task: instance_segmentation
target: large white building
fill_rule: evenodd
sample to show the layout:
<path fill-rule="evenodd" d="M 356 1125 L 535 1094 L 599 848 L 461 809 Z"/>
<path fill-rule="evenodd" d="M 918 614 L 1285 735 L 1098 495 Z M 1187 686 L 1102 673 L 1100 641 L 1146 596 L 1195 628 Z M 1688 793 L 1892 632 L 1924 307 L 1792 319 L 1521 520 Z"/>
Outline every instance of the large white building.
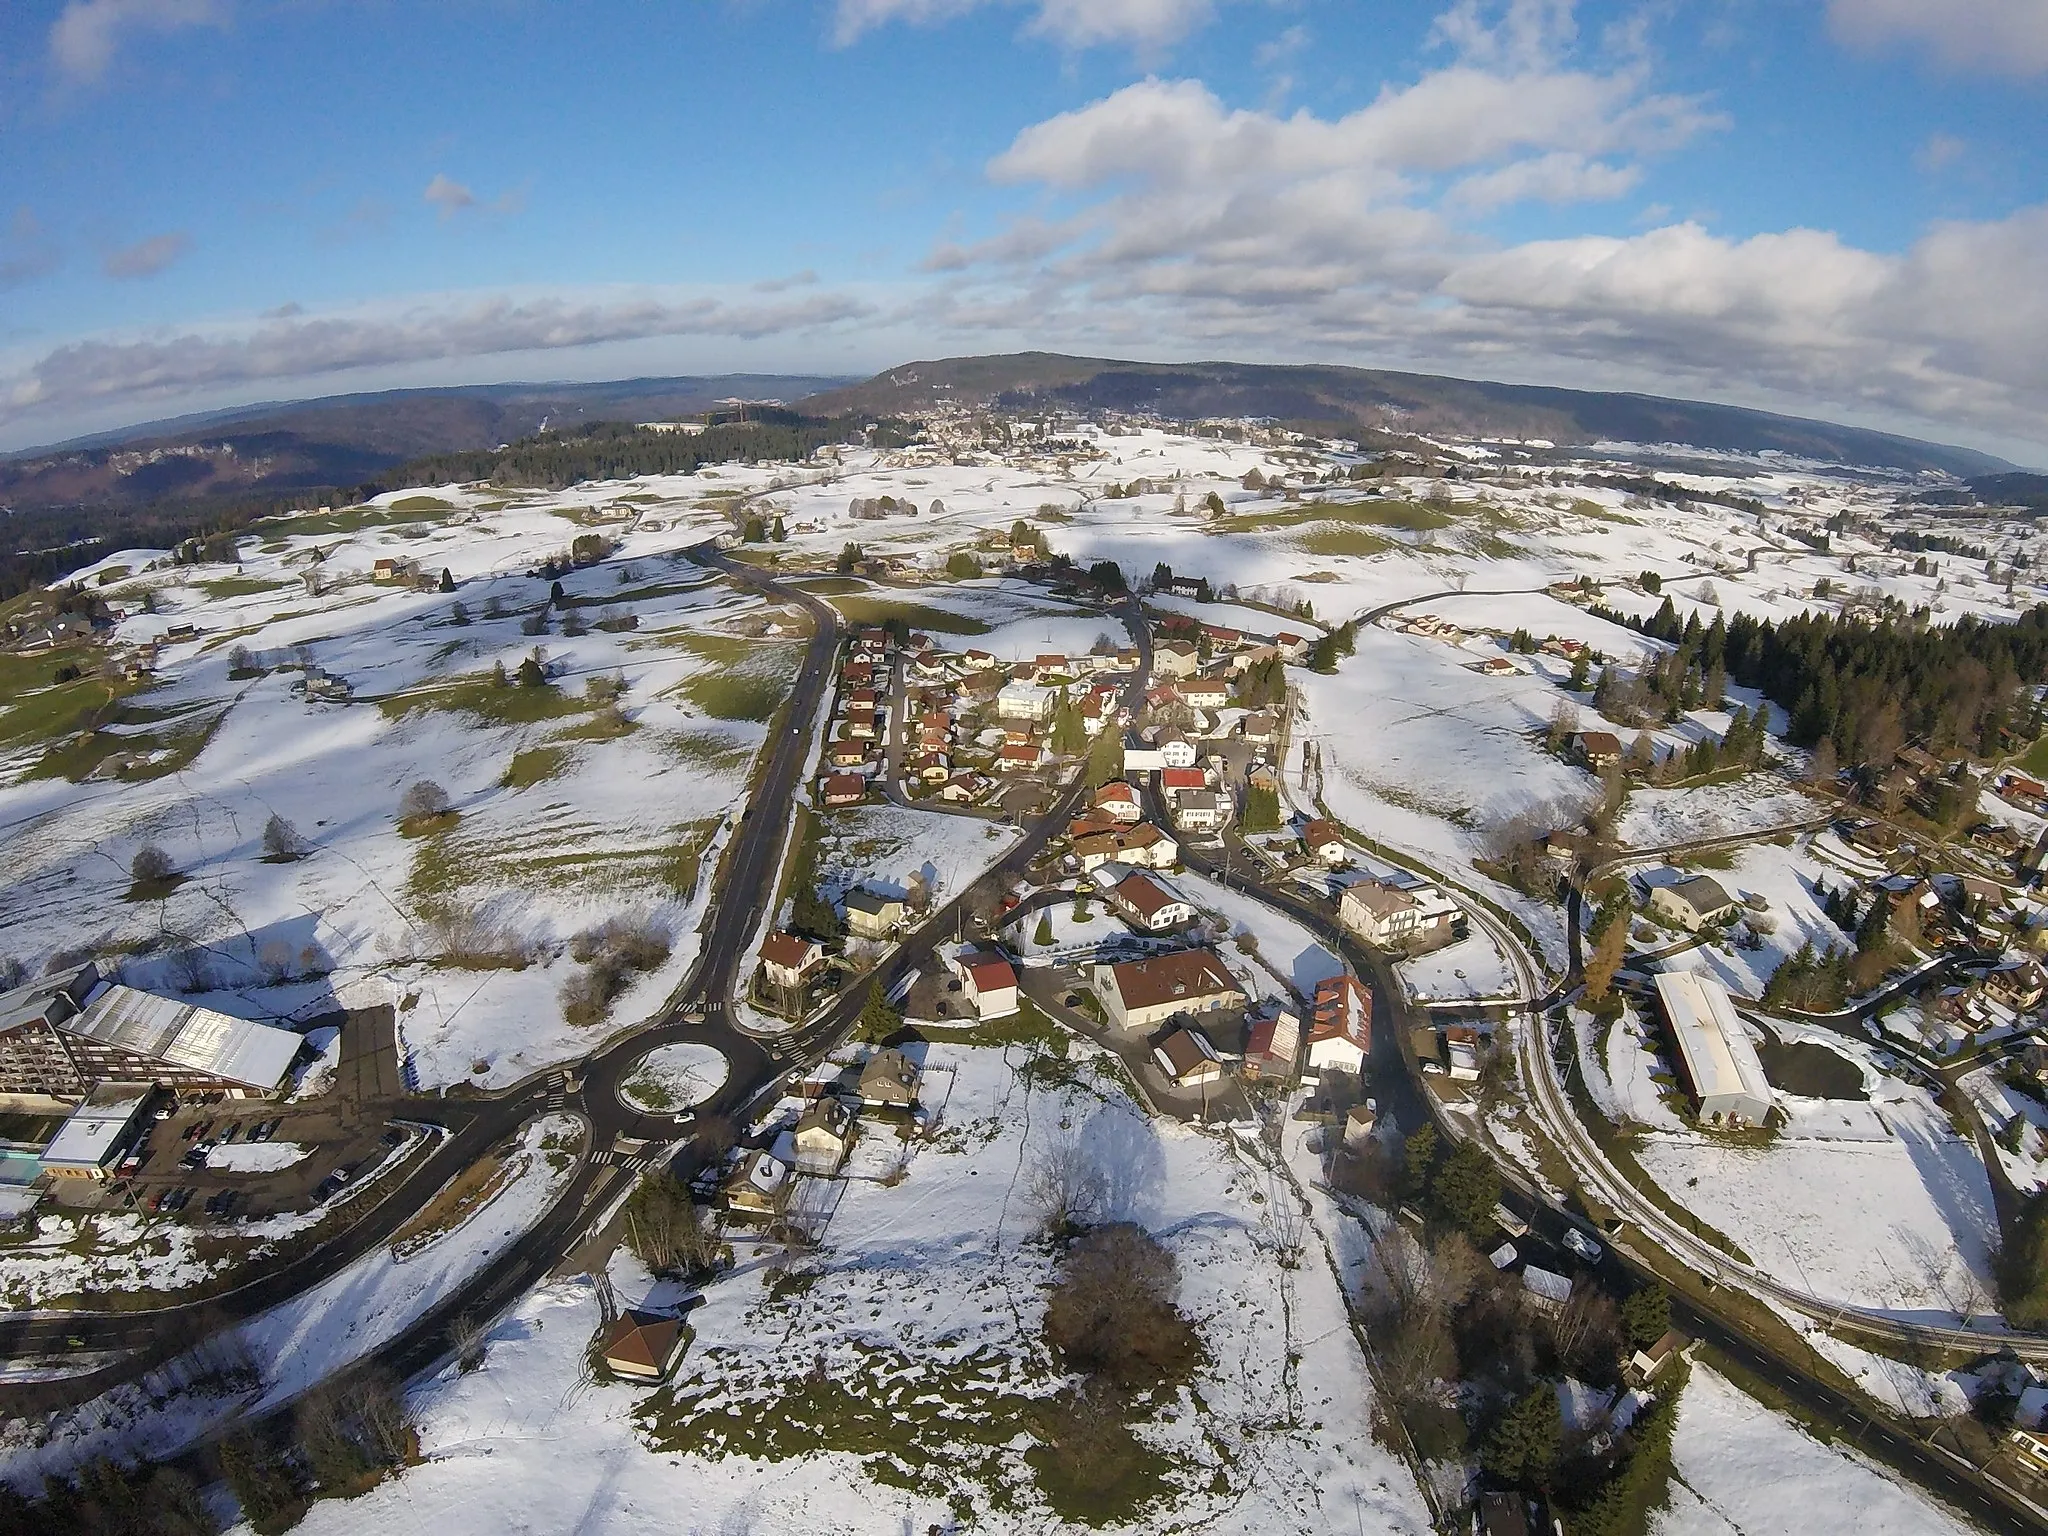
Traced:
<path fill-rule="evenodd" d="M 1715 978 L 1687 970 L 1659 972 L 1654 981 L 1678 1067 L 1703 1124 L 1729 1126 L 1762 1124 L 1774 1101 L 1756 1050 L 1737 1017 L 1726 988 Z"/>
<path fill-rule="evenodd" d="M 1023 682 L 1011 682 L 1000 689 L 996 697 L 997 713 L 1000 718 L 1041 722 L 1050 717 L 1054 695 L 1051 691 Z"/>
<path fill-rule="evenodd" d="M 1346 886 L 1340 899 L 1339 918 L 1342 925 L 1372 944 L 1382 947 L 1418 947 L 1451 937 L 1458 910 L 1456 903 L 1435 886 L 1424 882 L 1399 884 L 1368 878 Z"/>

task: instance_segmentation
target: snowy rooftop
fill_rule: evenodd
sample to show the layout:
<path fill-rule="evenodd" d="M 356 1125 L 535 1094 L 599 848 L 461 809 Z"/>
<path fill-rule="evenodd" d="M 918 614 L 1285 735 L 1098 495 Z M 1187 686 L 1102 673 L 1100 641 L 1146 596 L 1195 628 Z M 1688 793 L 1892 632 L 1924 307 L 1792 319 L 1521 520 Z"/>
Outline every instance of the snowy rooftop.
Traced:
<path fill-rule="evenodd" d="M 1745 1095 L 1767 1105 L 1772 1102 L 1771 1090 L 1755 1050 L 1737 1018 L 1726 988 L 1714 979 L 1693 971 L 1659 972 L 1655 981 L 1672 1033 L 1698 1095 L 1703 1099 L 1724 1095 Z"/>
<path fill-rule="evenodd" d="M 297 1054 L 303 1038 L 296 1033 L 116 984 L 106 987 L 67 1028 L 71 1032 L 228 1081 L 267 1091 L 277 1086 Z"/>

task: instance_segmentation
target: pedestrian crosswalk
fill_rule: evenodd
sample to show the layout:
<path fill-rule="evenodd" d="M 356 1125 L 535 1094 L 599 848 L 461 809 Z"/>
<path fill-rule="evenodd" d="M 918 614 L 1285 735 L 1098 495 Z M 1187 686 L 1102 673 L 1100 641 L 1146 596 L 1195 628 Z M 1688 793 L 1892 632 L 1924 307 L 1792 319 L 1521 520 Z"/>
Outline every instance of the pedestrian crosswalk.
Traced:
<path fill-rule="evenodd" d="M 634 1172 L 646 1172 L 664 1166 L 669 1158 L 669 1154 L 663 1150 L 631 1155 L 623 1154 L 612 1148 L 606 1148 L 594 1153 L 590 1161 L 601 1166 L 618 1166 Z"/>
<path fill-rule="evenodd" d="M 547 1109 L 551 1112 L 557 1112 L 565 1108 L 567 1091 L 567 1073 L 556 1072 L 549 1075 L 546 1081 Z"/>

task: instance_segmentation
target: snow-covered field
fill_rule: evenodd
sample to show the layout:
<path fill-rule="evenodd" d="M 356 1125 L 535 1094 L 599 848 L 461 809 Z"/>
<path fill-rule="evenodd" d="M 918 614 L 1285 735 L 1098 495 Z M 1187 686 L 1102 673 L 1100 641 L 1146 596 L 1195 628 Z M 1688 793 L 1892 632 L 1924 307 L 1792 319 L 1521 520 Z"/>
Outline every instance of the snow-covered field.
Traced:
<path fill-rule="evenodd" d="M 1956 1137 L 1944 1117 L 1922 1092 L 1886 1079 L 1872 1100 L 1889 1134 L 1877 1140 L 1858 1133 L 1824 1140 L 1781 1136 L 1763 1148 L 1730 1146 L 1690 1133 L 1648 1132 L 1635 1149 L 1642 1166 L 1672 1196 L 1733 1241 L 1753 1262 L 1791 1287 L 1827 1298 L 1914 1316 L 1947 1318 L 1991 1312 L 1990 1252 L 1998 1233 L 1988 1180 L 1972 1144 Z"/>
<path fill-rule="evenodd" d="M 1656 1519 L 1657 1536 L 1966 1536 L 1972 1525 L 1899 1482 L 1893 1474 L 1848 1450 L 1820 1443 L 1788 1419 L 1765 1410 L 1712 1370 L 1696 1366 L 1682 1400 L 1673 1442 L 1674 1478 L 1671 1507 Z"/>
<path fill-rule="evenodd" d="M 1275 1178 L 1221 1139 L 1146 1118 L 1084 1066 L 1071 1086 L 1036 1085 L 999 1051 L 931 1047 L 929 1064 L 955 1073 L 938 1142 L 914 1155 L 900 1183 L 846 1182 L 818 1252 L 796 1260 L 792 1281 L 777 1285 L 773 1250 L 741 1242 L 737 1270 L 712 1284 L 688 1320 L 695 1337 L 668 1390 L 588 1384 L 584 1354 L 599 1320 L 596 1295 L 584 1281 L 557 1283 L 525 1299 L 498 1328 L 482 1370 L 440 1378 L 419 1392 L 426 1462 L 357 1501 L 316 1506 L 302 1529 L 314 1536 L 388 1523 L 448 1532 L 601 1530 L 620 1533 L 756 1529 L 897 1535 L 960 1518 L 959 1498 L 977 1531 L 1067 1529 L 1046 1507 L 1020 1454 L 1029 1407 L 1064 1384 L 1037 1337 L 1052 1261 L 1023 1190 L 1039 1150 L 1070 1135 L 1109 1175 L 1115 1212 L 1158 1233 L 1180 1262 L 1183 1308 L 1197 1323 L 1211 1360 L 1179 1403 L 1140 1433 L 1173 1460 L 1172 1493 L 1128 1528 L 1323 1533 L 1334 1509 L 1372 1531 L 1425 1532 L 1428 1511 L 1403 1465 L 1375 1443 L 1369 1425 L 1372 1391 L 1331 1270 L 1315 1249 L 1294 1269 L 1276 1261 Z M 891 1468 L 870 1476 L 876 1446 L 849 1427 L 879 1407 L 893 1419 Z"/>

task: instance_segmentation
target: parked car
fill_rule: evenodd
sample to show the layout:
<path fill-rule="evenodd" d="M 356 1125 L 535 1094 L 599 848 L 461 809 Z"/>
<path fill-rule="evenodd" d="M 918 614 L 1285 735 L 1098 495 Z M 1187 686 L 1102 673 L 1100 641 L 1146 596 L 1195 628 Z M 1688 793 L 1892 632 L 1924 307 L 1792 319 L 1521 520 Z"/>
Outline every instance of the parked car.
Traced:
<path fill-rule="evenodd" d="M 221 1190 L 206 1201 L 205 1210 L 209 1216 L 220 1217 L 229 1214 L 238 1199 L 240 1192 L 235 1190 Z"/>
<path fill-rule="evenodd" d="M 179 1187 L 171 1192 L 165 1201 L 163 1208 L 168 1212 L 180 1211 L 188 1205 L 195 1191 L 189 1187 Z"/>
<path fill-rule="evenodd" d="M 184 1131 L 182 1139 L 192 1141 L 200 1139 L 212 1130 L 212 1121 L 204 1122 L 196 1122 Z"/>
<path fill-rule="evenodd" d="M 1562 1236 L 1563 1245 L 1576 1256 L 1588 1264 L 1598 1264 L 1604 1251 L 1601 1245 L 1575 1227 L 1567 1226 Z"/>
<path fill-rule="evenodd" d="M 268 1121 L 260 1123 L 253 1127 L 247 1139 L 252 1142 L 267 1142 L 274 1136 L 281 1124 L 281 1118 L 274 1118 Z"/>
<path fill-rule="evenodd" d="M 401 1145 L 405 1138 L 403 1132 L 396 1128 L 391 1128 L 380 1139 L 380 1144 L 387 1148 L 395 1148 Z"/>
<path fill-rule="evenodd" d="M 233 1141 L 241 1127 L 236 1122 L 228 1122 L 218 1140 L 219 1144 L 224 1145 Z"/>

